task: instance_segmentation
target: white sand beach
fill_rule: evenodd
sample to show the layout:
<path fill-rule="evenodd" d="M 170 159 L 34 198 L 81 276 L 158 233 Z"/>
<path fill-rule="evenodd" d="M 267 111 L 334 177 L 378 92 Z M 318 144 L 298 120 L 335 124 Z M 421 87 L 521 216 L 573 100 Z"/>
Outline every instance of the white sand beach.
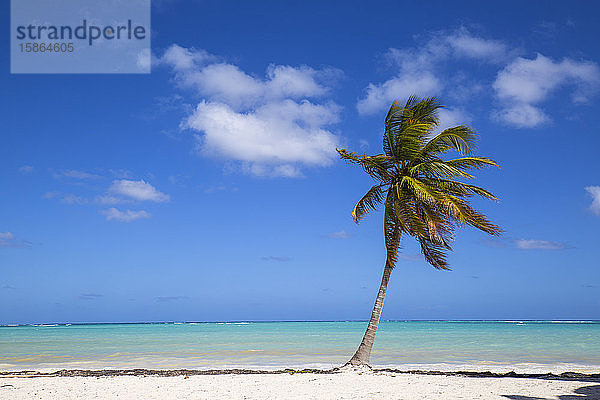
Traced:
<path fill-rule="evenodd" d="M 569 400 L 574 399 L 600 399 L 600 385 L 599 381 L 519 378 L 491 378 L 433 375 L 419 375 L 402 373 L 345 371 L 331 374 L 300 373 L 288 374 L 246 374 L 178 376 L 168 377 L 144 376 L 90 377 L 0 377 L 0 399 L 28 400 L 33 399 L 51 400 L 66 399 L 364 399 L 487 399 L 491 400 L 514 399 L 522 400 L 545 399 Z"/>

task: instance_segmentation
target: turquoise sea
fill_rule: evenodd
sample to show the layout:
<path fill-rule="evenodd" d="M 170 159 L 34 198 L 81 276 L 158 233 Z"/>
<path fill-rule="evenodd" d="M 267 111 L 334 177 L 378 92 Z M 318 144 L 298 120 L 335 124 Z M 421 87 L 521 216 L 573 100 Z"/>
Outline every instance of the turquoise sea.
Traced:
<path fill-rule="evenodd" d="M 158 368 L 162 369 L 181 368 L 208 369 L 238 368 L 269 369 L 314 367 L 325 368 L 342 365 L 353 353 L 362 337 L 367 322 L 232 322 L 228 323 L 174 323 L 46 325 L 0 326 L 0 370 L 50 370 L 68 368 Z M 600 321 L 383 321 L 380 325 L 371 359 L 372 366 L 404 369 L 530 371 L 540 372 L 565 371 L 600 372 Z"/>

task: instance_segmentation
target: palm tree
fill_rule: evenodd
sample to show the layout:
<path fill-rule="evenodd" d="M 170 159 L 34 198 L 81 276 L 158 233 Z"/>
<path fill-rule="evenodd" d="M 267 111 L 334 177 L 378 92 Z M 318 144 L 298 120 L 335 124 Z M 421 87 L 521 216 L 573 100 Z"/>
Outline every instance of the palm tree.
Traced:
<path fill-rule="evenodd" d="M 454 231 L 458 226 L 469 225 L 492 235 L 500 235 L 502 229 L 490 222 L 486 216 L 472 208 L 466 200 L 473 195 L 498 200 L 493 194 L 483 188 L 462 182 L 456 178 L 474 178 L 467 170 L 499 165 L 489 158 L 473 156 L 476 134 L 470 127 L 462 125 L 446 129 L 435 135 L 433 131 L 439 123 L 438 109 L 442 107 L 435 97 L 419 99 L 412 95 L 403 107 L 394 101 L 386 117 L 383 144 L 384 153 L 372 156 L 360 155 L 343 149 L 337 150 L 341 158 L 351 163 L 356 163 L 377 182 L 358 202 L 352 212 L 353 219 L 358 224 L 365 215 L 377 209 L 378 204 L 384 203 L 384 233 L 387 256 L 381 283 L 369 323 L 361 343 L 347 365 L 368 365 L 391 273 L 396 263 L 402 233 L 413 237 L 419 242 L 424 259 L 437 269 L 450 270 L 445 253 L 451 250 Z M 445 161 L 441 156 L 450 151 L 457 151 L 461 157 Z"/>

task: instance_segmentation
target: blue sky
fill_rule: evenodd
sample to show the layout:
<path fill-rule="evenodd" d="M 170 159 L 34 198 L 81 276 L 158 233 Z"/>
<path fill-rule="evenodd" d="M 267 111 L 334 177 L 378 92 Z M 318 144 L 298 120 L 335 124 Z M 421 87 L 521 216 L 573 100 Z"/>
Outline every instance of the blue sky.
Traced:
<path fill-rule="evenodd" d="M 590 2 L 461 2 L 450 7 L 444 2 L 413 3 L 379 2 L 235 2 L 154 0 L 152 11 L 152 73 L 148 75 L 10 75 L 8 41 L 2 41 L 0 168 L 0 323 L 189 320 L 332 320 L 368 319 L 381 275 L 385 255 L 381 213 L 375 213 L 355 227 L 350 215 L 353 205 L 371 185 L 368 176 L 336 159 L 336 146 L 369 153 L 380 153 L 383 116 L 394 98 L 405 99 L 409 94 L 437 95 L 447 107 L 440 116 L 444 127 L 467 122 L 480 133 L 479 153 L 497 160 L 503 168 L 483 171 L 476 180 L 502 199 L 497 203 L 476 200 L 474 204 L 505 229 L 504 237 L 493 240 L 474 230 L 461 230 L 449 259 L 454 271 L 437 271 L 423 261 L 410 237 L 403 241 L 400 260 L 391 278 L 383 319 L 600 319 L 600 272 L 597 252 L 600 241 L 600 117 L 598 112 L 600 84 L 598 6 Z M 9 5 L 1 5 L 2 21 L 9 26 Z"/>

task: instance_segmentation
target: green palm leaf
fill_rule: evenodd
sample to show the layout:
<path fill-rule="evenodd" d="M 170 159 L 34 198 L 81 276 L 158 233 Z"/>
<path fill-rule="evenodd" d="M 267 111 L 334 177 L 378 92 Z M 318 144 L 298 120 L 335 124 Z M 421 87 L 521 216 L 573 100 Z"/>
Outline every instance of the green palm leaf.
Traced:
<path fill-rule="evenodd" d="M 385 185 L 376 185 L 371 188 L 359 201 L 356 205 L 352 212 L 352 216 L 354 220 L 354 222 L 358 224 L 362 218 L 370 212 L 376 210 L 378 205 L 382 202 L 385 194 L 382 188 Z"/>
<path fill-rule="evenodd" d="M 476 134 L 470 127 L 463 125 L 458 126 L 446 129 L 428 141 L 423 147 L 419 158 L 426 158 L 432 155 L 436 156 L 447 152 L 451 150 L 455 150 L 462 155 L 471 155 L 475 146 Z"/>

